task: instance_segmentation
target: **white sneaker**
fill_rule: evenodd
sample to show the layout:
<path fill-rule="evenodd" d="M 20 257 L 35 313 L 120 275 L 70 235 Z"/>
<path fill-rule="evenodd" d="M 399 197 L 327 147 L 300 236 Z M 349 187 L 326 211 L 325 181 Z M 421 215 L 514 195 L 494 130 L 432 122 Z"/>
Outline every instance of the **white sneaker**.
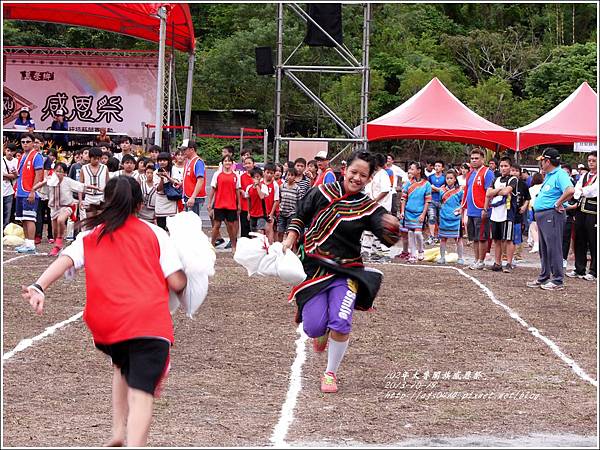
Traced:
<path fill-rule="evenodd" d="M 595 281 L 596 279 L 597 278 L 593 275 L 589 273 L 582 277 L 581 278 L 588 281 Z"/>
<path fill-rule="evenodd" d="M 568 271 L 565 275 L 570 278 L 584 278 L 584 275 L 582 275 L 578 274 L 575 270 Z"/>
<path fill-rule="evenodd" d="M 556 284 L 551 281 L 549 281 L 539 287 L 544 290 L 562 290 L 565 288 L 563 287 L 565 286 Z"/>

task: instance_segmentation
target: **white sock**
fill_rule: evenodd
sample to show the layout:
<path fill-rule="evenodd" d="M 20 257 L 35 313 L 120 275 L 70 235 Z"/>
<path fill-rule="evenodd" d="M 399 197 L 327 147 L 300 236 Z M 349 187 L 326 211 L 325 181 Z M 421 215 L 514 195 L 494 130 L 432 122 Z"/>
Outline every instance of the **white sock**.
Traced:
<path fill-rule="evenodd" d="M 415 234 L 416 241 L 417 247 L 419 253 L 423 253 L 424 251 L 424 242 L 423 235 L 421 231 L 416 231 Z"/>
<path fill-rule="evenodd" d="M 34 240 L 26 239 L 24 241 L 25 247 L 30 248 L 35 248 L 35 245 Z"/>
<path fill-rule="evenodd" d="M 464 252 L 464 248 L 462 239 L 459 239 L 457 242 L 457 251 L 459 259 L 463 259 Z"/>
<path fill-rule="evenodd" d="M 415 232 L 411 230 L 411 231 L 408 232 L 408 236 L 409 252 L 410 256 L 416 256 L 416 247 L 415 236 Z"/>
<path fill-rule="evenodd" d="M 445 257 L 447 242 L 445 241 L 441 241 L 440 248 L 440 256 L 443 260 Z"/>
<path fill-rule="evenodd" d="M 328 354 L 328 362 L 326 372 L 331 372 L 336 374 L 349 344 L 349 339 L 344 342 L 339 342 L 334 340 L 330 337 L 329 341 Z"/>

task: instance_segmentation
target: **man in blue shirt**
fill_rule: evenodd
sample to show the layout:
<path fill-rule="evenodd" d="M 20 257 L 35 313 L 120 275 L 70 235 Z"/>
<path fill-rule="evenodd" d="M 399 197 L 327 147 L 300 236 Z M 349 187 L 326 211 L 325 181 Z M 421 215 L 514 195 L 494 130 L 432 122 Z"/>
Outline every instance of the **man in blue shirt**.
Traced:
<path fill-rule="evenodd" d="M 436 234 L 436 227 L 439 223 L 440 205 L 440 190 L 445 184 L 444 161 L 439 160 L 434 163 L 434 173 L 428 176 L 428 180 L 432 187 L 432 200 L 428 208 L 428 222 L 430 234 L 428 240 L 424 243 L 429 244 L 438 243 L 439 239 Z"/>
<path fill-rule="evenodd" d="M 565 203 L 574 195 L 574 188 L 569 175 L 560 166 L 561 159 L 559 151 L 548 146 L 537 160 L 541 161 L 540 166 L 545 175 L 545 179 L 535 201 L 534 213 L 539 233 L 539 241 L 541 265 L 541 271 L 537 279 L 526 284 L 533 288 L 540 287 L 546 290 L 563 290 L 563 270 L 562 237 L 566 220 Z"/>

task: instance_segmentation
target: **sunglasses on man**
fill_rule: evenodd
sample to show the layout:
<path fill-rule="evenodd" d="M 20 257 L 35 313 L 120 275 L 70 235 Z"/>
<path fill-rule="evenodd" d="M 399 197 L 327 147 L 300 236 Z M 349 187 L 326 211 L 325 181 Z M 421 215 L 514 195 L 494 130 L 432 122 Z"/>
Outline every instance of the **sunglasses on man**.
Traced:
<path fill-rule="evenodd" d="M 20 142 L 23 144 L 27 144 L 32 142 L 32 140 L 21 140 Z"/>

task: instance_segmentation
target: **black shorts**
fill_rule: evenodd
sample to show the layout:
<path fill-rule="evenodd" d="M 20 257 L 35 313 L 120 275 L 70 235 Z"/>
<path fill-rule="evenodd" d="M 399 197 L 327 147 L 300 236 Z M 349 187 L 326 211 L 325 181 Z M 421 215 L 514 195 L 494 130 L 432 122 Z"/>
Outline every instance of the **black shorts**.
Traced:
<path fill-rule="evenodd" d="M 483 242 L 488 240 L 490 236 L 490 223 L 489 218 L 483 219 L 479 217 L 468 217 L 467 228 L 468 240 L 476 242 Z"/>
<path fill-rule="evenodd" d="M 96 344 L 96 348 L 109 356 L 116 367 L 120 368 L 122 374 L 125 378 L 129 387 L 143 391 L 153 395 L 157 394 L 157 388 L 162 380 L 168 373 L 169 364 L 170 344 L 167 340 L 155 338 L 137 338 L 116 343 L 110 345 Z"/>
<path fill-rule="evenodd" d="M 491 222 L 491 234 L 493 240 L 501 240 L 512 241 L 514 237 L 514 225 L 512 221 L 507 221 L 500 222 Z"/>
<path fill-rule="evenodd" d="M 237 210 L 215 208 L 214 211 L 214 220 L 221 221 L 221 222 L 225 221 L 228 222 L 236 222 L 238 219 Z"/>
<path fill-rule="evenodd" d="M 257 232 L 261 230 L 265 230 L 267 227 L 267 219 L 264 217 L 251 217 L 250 220 L 250 228 L 252 232 Z"/>

